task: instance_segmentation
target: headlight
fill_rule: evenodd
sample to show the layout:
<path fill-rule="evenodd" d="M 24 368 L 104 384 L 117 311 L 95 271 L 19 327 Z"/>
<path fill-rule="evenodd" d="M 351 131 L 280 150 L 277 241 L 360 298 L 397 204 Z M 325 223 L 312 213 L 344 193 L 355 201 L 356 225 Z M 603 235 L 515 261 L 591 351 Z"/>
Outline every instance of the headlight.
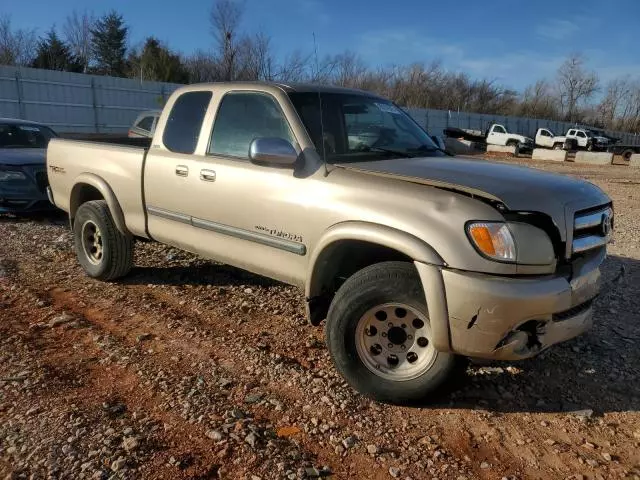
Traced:
<path fill-rule="evenodd" d="M 26 176 L 21 172 L 15 171 L 0 171 L 0 181 L 6 181 L 4 182 L 13 181 L 18 181 L 25 180 Z"/>
<path fill-rule="evenodd" d="M 495 222 L 476 222 L 467 224 L 467 232 L 471 242 L 481 254 L 494 260 L 509 262 L 516 262 L 516 245 L 512 234 L 508 227 L 505 223 Z"/>

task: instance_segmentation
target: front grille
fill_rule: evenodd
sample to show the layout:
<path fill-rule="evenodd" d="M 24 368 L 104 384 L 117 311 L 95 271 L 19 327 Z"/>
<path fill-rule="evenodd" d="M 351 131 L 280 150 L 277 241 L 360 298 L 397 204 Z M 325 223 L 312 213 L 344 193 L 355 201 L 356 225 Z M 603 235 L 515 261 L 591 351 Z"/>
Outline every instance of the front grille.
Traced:
<path fill-rule="evenodd" d="M 592 306 L 594 299 L 590 299 L 590 300 L 564 311 L 556 313 L 552 315 L 552 320 L 555 322 L 560 322 L 576 316 L 588 310 Z"/>
<path fill-rule="evenodd" d="M 48 183 L 48 179 L 47 172 L 45 171 L 37 171 L 35 174 L 35 179 L 38 190 L 42 193 L 46 193 L 46 189 L 49 184 Z"/>
<path fill-rule="evenodd" d="M 576 213 L 574 221 L 574 227 L 572 249 L 572 254 L 578 254 L 582 253 L 605 246 L 611 240 L 614 226 L 614 217 L 612 208 L 609 206 L 605 206 L 598 208 Z"/>

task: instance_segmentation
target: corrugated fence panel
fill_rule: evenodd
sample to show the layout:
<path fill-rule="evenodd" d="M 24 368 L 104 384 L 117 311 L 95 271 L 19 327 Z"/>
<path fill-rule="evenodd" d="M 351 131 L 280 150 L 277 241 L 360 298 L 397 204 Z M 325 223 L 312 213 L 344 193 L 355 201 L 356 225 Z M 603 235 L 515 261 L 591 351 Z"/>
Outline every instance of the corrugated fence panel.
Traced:
<path fill-rule="evenodd" d="M 124 133 L 142 110 L 161 109 L 167 97 L 181 85 L 165 83 L 26 68 L 0 66 L 0 117 L 22 118 L 48 124 L 60 131 L 114 133 Z M 492 122 L 502 123 L 511 131 L 533 137 L 539 127 L 550 128 L 556 135 L 561 135 L 574 126 L 570 123 L 537 119 L 430 109 L 406 109 L 414 119 L 432 134 L 442 135 L 445 128 L 454 127 L 485 132 Z M 607 131 L 610 135 L 621 138 L 623 142 L 631 144 L 640 142 L 640 137 L 634 134 Z"/>
<path fill-rule="evenodd" d="M 25 68 L 0 66 L 0 116 L 26 119 L 49 124 L 59 131 L 117 133 L 123 133 L 129 128 L 138 114 L 143 110 L 160 109 L 167 97 L 181 85 L 146 81 Z"/>

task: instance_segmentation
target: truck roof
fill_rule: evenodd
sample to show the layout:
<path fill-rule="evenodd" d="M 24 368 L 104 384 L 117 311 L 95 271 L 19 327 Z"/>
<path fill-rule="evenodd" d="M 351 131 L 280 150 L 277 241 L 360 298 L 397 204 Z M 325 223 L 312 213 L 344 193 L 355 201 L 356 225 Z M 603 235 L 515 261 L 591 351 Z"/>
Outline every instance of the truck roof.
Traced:
<path fill-rule="evenodd" d="M 285 82 L 244 81 L 237 81 L 235 82 L 217 82 L 194 84 L 185 87 L 181 87 L 179 91 L 192 90 L 196 90 L 199 88 L 225 87 L 231 89 L 235 87 L 247 88 L 253 86 L 263 88 L 267 87 L 278 88 L 286 92 L 313 93 L 338 93 L 360 95 L 364 95 L 377 98 L 384 98 L 372 92 L 359 89 L 309 83 Z"/>

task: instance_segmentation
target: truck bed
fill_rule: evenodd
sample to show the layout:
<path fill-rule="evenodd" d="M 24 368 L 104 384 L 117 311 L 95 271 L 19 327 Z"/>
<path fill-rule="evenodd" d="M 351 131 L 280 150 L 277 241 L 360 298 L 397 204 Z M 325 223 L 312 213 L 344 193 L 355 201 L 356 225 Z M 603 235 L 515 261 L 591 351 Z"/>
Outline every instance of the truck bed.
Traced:
<path fill-rule="evenodd" d="M 80 202 L 78 185 L 87 184 L 97 187 L 91 191 L 108 200 L 109 194 L 117 198 L 122 208 L 128 212 L 125 218 L 127 229 L 134 235 L 145 236 L 145 218 L 141 180 L 147 149 L 143 146 L 132 146 L 132 144 L 149 145 L 150 139 L 127 139 L 126 144 L 122 136 L 118 142 L 100 142 L 84 140 L 54 139 L 49 143 L 47 154 L 47 169 L 50 187 L 55 194 L 53 199 L 56 206 L 67 212 L 74 212 Z"/>

